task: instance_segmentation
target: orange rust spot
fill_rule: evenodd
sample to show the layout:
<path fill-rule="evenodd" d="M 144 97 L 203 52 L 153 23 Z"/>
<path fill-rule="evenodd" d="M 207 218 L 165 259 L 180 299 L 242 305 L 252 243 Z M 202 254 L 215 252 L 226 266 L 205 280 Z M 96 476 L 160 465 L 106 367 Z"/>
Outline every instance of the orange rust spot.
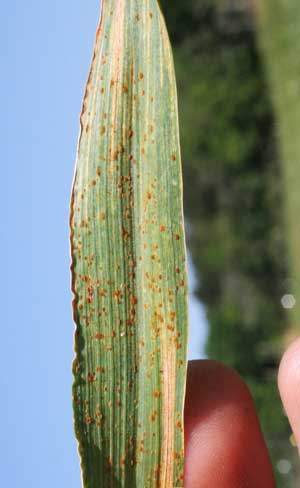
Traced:
<path fill-rule="evenodd" d="M 90 132 L 89 131 L 89 126 L 88 123 L 85 129 L 86 133 Z"/>
<path fill-rule="evenodd" d="M 149 417 L 150 421 L 153 422 L 155 421 L 157 415 L 157 411 L 156 410 L 152 412 Z"/>
<path fill-rule="evenodd" d="M 181 472 L 177 479 L 178 479 L 178 483 L 179 482 L 183 481 L 184 477 L 184 476 L 183 472 Z"/>
<path fill-rule="evenodd" d="M 101 88 L 101 94 L 104 94 L 104 90 L 105 92 L 104 88 Z"/>
<path fill-rule="evenodd" d="M 96 180 L 93 180 L 92 183 L 93 186 L 96 186 L 96 182 L 97 184 Z"/>
<path fill-rule="evenodd" d="M 93 419 L 88 415 L 85 416 L 85 421 L 87 424 L 88 425 L 92 424 L 93 423 Z"/>
<path fill-rule="evenodd" d="M 107 127 L 103 126 L 101 128 L 101 133 L 102 135 L 106 133 L 106 128 Z"/>
<path fill-rule="evenodd" d="M 180 282 L 180 286 L 184 286 L 185 283 L 184 280 L 181 279 Z"/>
<path fill-rule="evenodd" d="M 173 321 L 174 321 L 176 317 L 176 313 L 174 311 L 170 311 L 169 314 L 170 320 Z"/>
<path fill-rule="evenodd" d="M 178 240 L 180 239 L 180 237 L 178 233 L 175 234 L 175 239 Z"/>
<path fill-rule="evenodd" d="M 128 93 L 128 87 L 124 84 L 123 83 L 122 89 L 123 93 Z"/>
<path fill-rule="evenodd" d="M 137 298 L 134 296 L 132 296 L 130 300 L 130 301 L 132 305 L 136 305 L 138 302 Z"/>
<path fill-rule="evenodd" d="M 122 228 L 122 235 L 125 240 L 126 240 L 130 237 L 130 233 L 123 227 Z"/>
<path fill-rule="evenodd" d="M 95 373 L 88 373 L 88 383 L 94 383 L 96 381 L 96 377 Z"/>
<path fill-rule="evenodd" d="M 169 324 L 167 325 L 167 329 L 173 332 L 175 331 L 175 326 L 173 326 Z"/>
<path fill-rule="evenodd" d="M 115 80 L 113 79 L 112 79 L 110 85 L 112 88 L 115 84 Z"/>
<path fill-rule="evenodd" d="M 101 212 L 100 215 L 100 220 L 104 221 L 106 217 L 105 212 Z"/>
<path fill-rule="evenodd" d="M 161 392 L 157 390 L 155 390 L 153 394 L 154 398 L 159 398 L 161 396 Z"/>
<path fill-rule="evenodd" d="M 153 14 L 150 10 L 149 15 L 149 16 L 152 20 L 153 17 Z"/>
<path fill-rule="evenodd" d="M 183 361 L 181 358 L 178 363 L 179 368 L 181 368 L 183 365 Z"/>
<path fill-rule="evenodd" d="M 146 195 L 147 200 L 150 200 L 152 197 L 151 193 L 148 191 L 147 190 Z"/>
<path fill-rule="evenodd" d="M 133 137 L 134 133 L 132 129 L 129 129 L 128 133 L 128 137 L 131 138 Z"/>
<path fill-rule="evenodd" d="M 100 333 L 97 333 L 94 337 L 94 339 L 101 340 L 102 340 L 106 337 L 102 334 Z"/>
<path fill-rule="evenodd" d="M 115 290 L 113 293 L 113 295 L 119 305 L 121 299 L 123 296 L 120 290 Z"/>
<path fill-rule="evenodd" d="M 97 372 L 104 373 L 105 372 L 105 368 L 103 367 L 97 367 L 96 370 Z"/>
<path fill-rule="evenodd" d="M 166 226 L 162 225 L 160 227 L 160 231 L 163 232 L 164 232 L 166 228 L 164 227 Z"/>
<path fill-rule="evenodd" d="M 144 75 L 141 71 L 138 75 L 138 79 L 141 80 L 145 79 L 144 78 Z"/>
<path fill-rule="evenodd" d="M 93 297 L 94 293 L 94 289 L 92 285 L 89 285 L 87 289 L 88 295 L 91 297 Z"/>
<path fill-rule="evenodd" d="M 101 174 L 101 168 L 99 167 L 98 166 L 96 172 L 97 176 L 99 176 L 100 178 Z"/>
<path fill-rule="evenodd" d="M 140 15 L 138 14 L 137 13 L 135 17 L 137 22 L 141 21 L 140 20 Z"/>
<path fill-rule="evenodd" d="M 157 314 L 157 317 L 160 323 L 163 323 L 164 321 L 164 319 L 162 315 L 161 314 Z"/>
<path fill-rule="evenodd" d="M 174 162 L 176 159 L 176 157 L 174 153 L 172 153 L 171 158 Z"/>

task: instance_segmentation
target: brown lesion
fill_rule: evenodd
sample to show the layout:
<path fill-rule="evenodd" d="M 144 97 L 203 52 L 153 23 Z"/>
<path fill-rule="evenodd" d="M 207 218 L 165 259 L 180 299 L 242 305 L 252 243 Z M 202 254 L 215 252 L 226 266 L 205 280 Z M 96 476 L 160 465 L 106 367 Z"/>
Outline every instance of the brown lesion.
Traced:
<path fill-rule="evenodd" d="M 100 340 L 104 340 L 105 338 L 105 337 L 102 333 L 98 333 L 94 335 L 93 338 L 93 339 Z"/>
<path fill-rule="evenodd" d="M 96 382 L 96 374 L 94 373 L 88 373 L 88 383 L 90 384 Z"/>

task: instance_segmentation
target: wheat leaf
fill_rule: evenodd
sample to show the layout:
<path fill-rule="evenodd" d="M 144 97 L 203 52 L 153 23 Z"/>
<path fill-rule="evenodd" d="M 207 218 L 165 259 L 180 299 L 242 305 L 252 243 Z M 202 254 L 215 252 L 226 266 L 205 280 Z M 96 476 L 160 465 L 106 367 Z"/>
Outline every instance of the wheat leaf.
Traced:
<path fill-rule="evenodd" d="M 93 59 L 82 110 L 77 162 L 72 194 L 71 211 L 72 286 L 74 294 L 74 319 L 76 324 L 73 399 L 76 435 L 78 440 L 84 488 L 170 488 L 183 486 L 183 410 L 186 374 L 187 324 L 187 293 L 186 256 L 183 224 L 181 167 L 179 142 L 176 87 L 171 50 L 163 18 L 156 0 L 103 0 L 100 24 L 97 33 Z"/>

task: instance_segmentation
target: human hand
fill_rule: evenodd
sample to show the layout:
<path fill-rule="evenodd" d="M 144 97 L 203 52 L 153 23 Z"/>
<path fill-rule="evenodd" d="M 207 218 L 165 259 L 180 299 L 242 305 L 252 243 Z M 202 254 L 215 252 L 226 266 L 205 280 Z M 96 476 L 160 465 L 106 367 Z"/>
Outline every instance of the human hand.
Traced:
<path fill-rule="evenodd" d="M 259 423 L 253 400 L 246 385 L 236 372 L 220 363 L 211 360 L 189 361 L 185 410 L 185 488 L 274 488 L 275 484 L 270 461 Z M 289 347 L 284 355 L 279 368 L 278 381 L 280 394 L 298 445 L 300 445 L 300 338 Z"/>

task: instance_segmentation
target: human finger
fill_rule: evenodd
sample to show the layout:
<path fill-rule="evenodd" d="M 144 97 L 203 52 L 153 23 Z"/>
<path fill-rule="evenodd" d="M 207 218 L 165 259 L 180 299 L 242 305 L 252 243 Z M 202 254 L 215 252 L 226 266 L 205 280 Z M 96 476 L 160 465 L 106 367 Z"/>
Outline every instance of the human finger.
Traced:
<path fill-rule="evenodd" d="M 185 409 L 185 488 L 274 488 L 275 484 L 271 465 L 252 398 L 247 387 L 238 374 L 231 369 L 215 361 L 209 360 L 189 362 Z"/>
<path fill-rule="evenodd" d="M 299 452 L 300 452 L 300 339 L 298 339 L 292 343 L 284 354 L 280 364 L 278 378 L 279 391 L 294 435 Z"/>

